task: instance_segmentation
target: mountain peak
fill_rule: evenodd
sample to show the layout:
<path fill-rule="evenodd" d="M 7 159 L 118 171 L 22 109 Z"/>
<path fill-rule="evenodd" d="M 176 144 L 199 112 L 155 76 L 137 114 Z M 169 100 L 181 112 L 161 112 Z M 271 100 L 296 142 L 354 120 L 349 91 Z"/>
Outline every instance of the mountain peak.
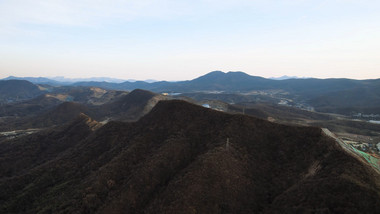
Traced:
<path fill-rule="evenodd" d="M 198 80 L 217 80 L 226 79 L 231 80 L 231 78 L 233 78 L 237 80 L 251 79 L 255 78 L 256 79 L 266 79 L 261 77 L 256 76 L 252 76 L 244 72 L 240 71 L 230 71 L 226 73 L 221 71 L 214 71 L 209 73 L 208 73 L 193 80 L 193 81 Z"/>
<path fill-rule="evenodd" d="M 219 71 L 215 71 L 209 73 L 205 75 L 192 80 L 190 83 L 192 88 L 196 88 L 197 90 L 210 91 L 246 91 L 258 89 L 266 89 L 271 87 L 269 83 L 270 80 L 260 77 L 256 76 L 252 76 L 243 72 L 238 71 L 234 72 L 231 71 L 226 73 Z"/>
<path fill-rule="evenodd" d="M 131 96 L 135 96 L 148 95 L 152 95 L 154 96 L 155 94 L 153 92 L 141 89 L 135 89 L 128 94 Z"/>
<path fill-rule="evenodd" d="M 225 75 L 227 73 L 225 73 L 221 71 L 214 71 L 210 72 L 202 76 L 196 78 L 191 81 L 194 81 L 202 79 L 211 79 L 220 77 Z"/>
<path fill-rule="evenodd" d="M 135 89 L 114 102 L 114 103 L 120 107 L 126 106 L 130 106 L 132 103 L 139 104 L 141 105 L 146 103 L 149 99 L 153 98 L 156 94 L 152 92 L 140 89 Z"/>
<path fill-rule="evenodd" d="M 181 100 L 161 100 L 163 101 L 159 101 L 149 114 L 162 115 L 173 114 L 177 114 L 180 112 L 191 114 L 194 112 L 206 111 L 210 111 L 209 109 Z"/>
<path fill-rule="evenodd" d="M 248 77 L 254 77 L 250 75 L 241 71 L 230 71 L 225 74 L 228 76 L 233 76 Z"/>
<path fill-rule="evenodd" d="M 207 74 L 205 75 L 215 75 L 220 74 L 218 75 L 223 74 L 227 74 L 224 72 L 219 70 L 215 70 L 215 71 L 210 72 Z"/>

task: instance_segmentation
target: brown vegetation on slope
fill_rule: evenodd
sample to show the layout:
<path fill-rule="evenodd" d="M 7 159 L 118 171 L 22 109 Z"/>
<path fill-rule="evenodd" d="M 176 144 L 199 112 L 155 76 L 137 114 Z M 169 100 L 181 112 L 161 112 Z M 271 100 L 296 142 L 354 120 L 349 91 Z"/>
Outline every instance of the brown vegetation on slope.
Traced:
<path fill-rule="evenodd" d="M 34 167 L 38 166 L 56 158 L 58 154 L 73 146 L 92 132 L 101 126 L 100 124 L 87 116 L 83 114 L 79 114 L 74 120 L 67 124 L 55 129 L 46 130 L 26 137 L 13 139 L 1 144 L 0 149 L 0 173 L 3 178 L 17 176 L 27 172 Z"/>
<path fill-rule="evenodd" d="M 82 137 L 75 144 L 63 151 L 54 158 L 20 174 L 11 174 L 7 177 L 1 176 L 0 211 L 11 213 L 21 212 L 28 213 L 176 213 L 298 213 L 316 212 L 327 213 L 380 213 L 380 176 L 376 171 L 344 152 L 334 140 L 321 134 L 320 128 L 286 126 L 243 115 L 232 115 L 207 109 L 181 101 L 160 101 L 150 113 L 134 123 L 110 122 L 94 132 L 82 133 L 81 129 L 75 129 Z M 69 132 L 62 131 L 49 142 L 52 147 L 69 135 Z M 11 142 L 2 142 L 8 147 L 7 154 L 16 157 L 22 158 L 22 154 L 16 155 Z M 35 135 L 24 137 L 30 140 Z M 32 147 L 28 152 L 33 153 Z M 1 152 L 0 157 L 5 155 Z"/>

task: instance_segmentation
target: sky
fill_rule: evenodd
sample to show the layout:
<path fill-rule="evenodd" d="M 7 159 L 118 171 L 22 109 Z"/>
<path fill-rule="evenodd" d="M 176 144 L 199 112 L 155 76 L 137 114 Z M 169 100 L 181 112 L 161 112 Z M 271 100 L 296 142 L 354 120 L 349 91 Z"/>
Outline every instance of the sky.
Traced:
<path fill-rule="evenodd" d="M 63 76 L 71 78 L 100 77 L 108 77 L 126 79 L 186 80 L 195 78 L 215 70 L 227 71 L 242 71 L 251 75 L 266 77 L 277 77 L 285 75 L 303 77 L 369 79 L 380 78 L 380 1 L 376 0 L 193 0 L 28 0 L 0 0 L 0 79 L 8 76 L 31 77 L 46 77 Z"/>

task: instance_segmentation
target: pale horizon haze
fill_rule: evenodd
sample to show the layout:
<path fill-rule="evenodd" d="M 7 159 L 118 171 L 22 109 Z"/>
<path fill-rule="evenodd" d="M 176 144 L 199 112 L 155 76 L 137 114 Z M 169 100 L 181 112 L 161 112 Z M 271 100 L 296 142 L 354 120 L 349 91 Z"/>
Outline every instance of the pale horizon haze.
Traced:
<path fill-rule="evenodd" d="M 255 76 L 270 77 L 289 76 L 327 78 L 380 79 L 380 1 L 327 0 L 195 0 L 191 1 L 177 0 L 124 0 L 0 0 L 0 79 L 8 76 L 31 77 L 45 77 L 64 76 L 69 78 L 107 77 L 123 79 L 183 80 L 192 79 L 215 70 L 227 71 L 241 71 Z"/>

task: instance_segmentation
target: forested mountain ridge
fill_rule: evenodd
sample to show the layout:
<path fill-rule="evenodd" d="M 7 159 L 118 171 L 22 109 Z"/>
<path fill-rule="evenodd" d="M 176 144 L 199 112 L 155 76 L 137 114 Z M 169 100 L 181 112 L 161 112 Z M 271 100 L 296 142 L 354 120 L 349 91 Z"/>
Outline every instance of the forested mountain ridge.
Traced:
<path fill-rule="evenodd" d="M 159 102 L 149 113 L 135 123 L 110 122 L 99 128 L 91 118 L 83 115 L 73 122 L 51 131 L 31 135 L 0 143 L 5 150 L 0 150 L 0 156 L 10 164 L 1 165 L 1 171 L 5 172 L 0 179 L 0 207 L 2 212 L 11 213 L 50 213 L 183 213 L 193 212 L 208 213 L 283 213 L 306 212 L 342 213 L 378 213 L 380 205 L 380 177 L 377 171 L 347 153 L 332 139 L 322 133 L 320 128 L 312 127 L 299 127 L 282 125 L 243 115 L 233 115 L 197 106 L 183 101 L 172 100 Z M 39 163 L 37 157 L 46 157 L 49 153 L 49 162 Z M 30 157 L 29 161 L 22 162 L 23 157 Z M 58 147 L 66 148 L 56 153 Z M 15 162 L 8 158 L 20 160 Z M 11 164 L 17 164 L 17 168 Z"/>

